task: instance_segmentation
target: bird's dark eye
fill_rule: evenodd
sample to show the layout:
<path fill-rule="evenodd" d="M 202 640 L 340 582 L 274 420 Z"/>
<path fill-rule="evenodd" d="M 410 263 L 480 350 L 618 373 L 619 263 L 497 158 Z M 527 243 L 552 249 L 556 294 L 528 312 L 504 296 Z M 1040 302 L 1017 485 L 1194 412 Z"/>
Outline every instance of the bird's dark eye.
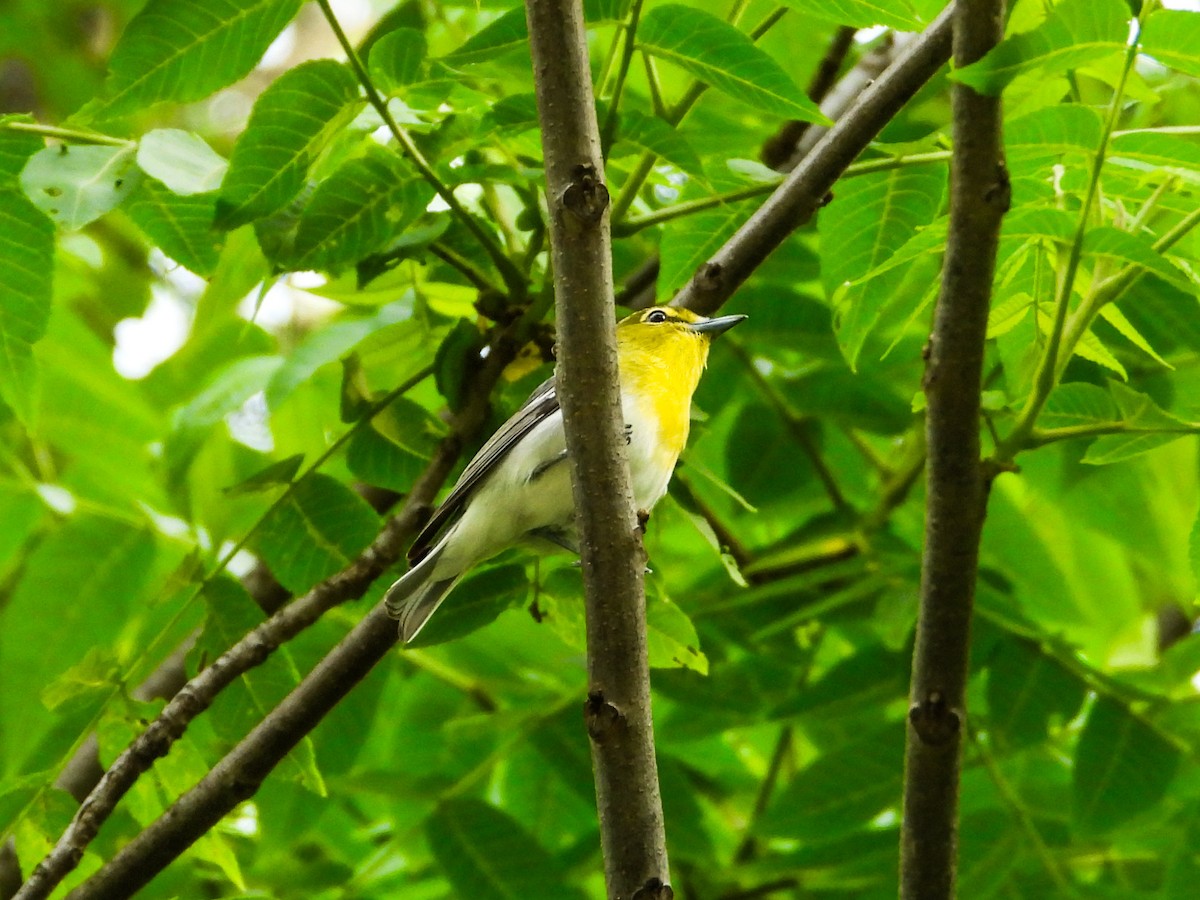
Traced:
<path fill-rule="evenodd" d="M 647 314 L 645 321 L 648 323 L 661 323 L 666 321 L 668 317 L 664 311 L 660 310 L 653 310 Z"/>

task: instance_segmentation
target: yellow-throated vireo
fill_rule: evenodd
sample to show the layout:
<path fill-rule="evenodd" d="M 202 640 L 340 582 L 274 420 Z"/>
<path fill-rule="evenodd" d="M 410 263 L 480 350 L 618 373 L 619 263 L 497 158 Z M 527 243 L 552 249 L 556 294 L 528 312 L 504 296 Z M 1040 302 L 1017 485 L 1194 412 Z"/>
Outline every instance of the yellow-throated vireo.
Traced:
<path fill-rule="evenodd" d="M 575 516 L 562 415 L 552 377 L 536 388 L 524 405 L 483 445 L 415 541 L 408 555 L 414 566 L 388 589 L 385 600 L 389 614 L 398 620 L 401 639 L 407 642 L 414 638 L 462 576 L 475 565 L 516 544 L 528 544 L 539 550 L 565 549 L 578 554 Z M 747 318 L 740 315 L 706 318 L 684 309 L 654 307 L 624 318 L 616 328 L 620 389 L 633 493 L 637 508 L 649 511 L 664 493 L 689 434 L 691 399 L 706 363 L 712 339 Z"/>

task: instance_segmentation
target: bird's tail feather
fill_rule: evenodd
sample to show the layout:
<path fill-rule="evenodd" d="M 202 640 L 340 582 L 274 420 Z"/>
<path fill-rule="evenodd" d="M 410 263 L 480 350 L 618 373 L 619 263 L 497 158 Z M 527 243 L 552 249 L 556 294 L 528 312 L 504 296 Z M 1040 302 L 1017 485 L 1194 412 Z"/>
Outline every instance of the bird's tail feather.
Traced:
<path fill-rule="evenodd" d="M 389 615 L 398 621 L 401 641 L 408 643 L 416 636 L 460 579 L 461 575 L 439 580 L 431 580 L 442 547 L 435 547 L 419 564 L 411 569 L 391 586 L 383 598 Z"/>

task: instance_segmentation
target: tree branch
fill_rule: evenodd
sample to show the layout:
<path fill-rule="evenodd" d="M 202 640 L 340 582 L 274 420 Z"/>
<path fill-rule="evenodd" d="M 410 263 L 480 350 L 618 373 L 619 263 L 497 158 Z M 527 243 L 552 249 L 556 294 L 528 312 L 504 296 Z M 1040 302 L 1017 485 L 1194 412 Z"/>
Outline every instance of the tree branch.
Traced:
<path fill-rule="evenodd" d="M 607 192 L 591 84 L 582 3 L 577 0 L 525 0 L 545 163 L 560 353 L 557 374 L 579 526 L 585 597 L 589 690 L 585 713 L 591 743 L 607 890 L 610 898 L 670 897 L 664 827 L 653 740 L 643 578 L 645 560 L 624 443 L 618 382 Z"/>
<path fill-rule="evenodd" d="M 789 234 L 807 221 L 825 201 L 835 182 L 902 105 L 947 61 L 950 51 L 953 4 L 947 7 L 922 35 L 906 47 L 890 68 L 860 94 L 858 102 L 830 129 L 778 189 L 674 297 L 671 304 L 707 314 L 716 311 Z"/>
<path fill-rule="evenodd" d="M 984 347 L 1000 224 L 1010 202 L 1010 184 L 1002 159 L 1000 101 L 957 83 L 952 90 L 954 149 L 951 167 L 950 232 L 924 383 L 927 400 L 927 499 L 920 607 L 914 656 L 906 746 L 904 812 L 901 833 L 901 896 L 907 900 L 953 898 L 956 869 L 958 800 L 971 617 L 987 491 L 980 455 L 980 400 Z M 955 66 L 963 67 L 985 55 L 1003 36 L 1003 0 L 959 0 L 954 16 Z"/>
<path fill-rule="evenodd" d="M 319 619 L 331 607 L 362 596 L 374 580 L 401 558 L 403 546 L 424 520 L 428 508 L 461 452 L 462 446 L 485 417 L 494 376 L 487 374 L 513 357 L 509 348 L 482 367 L 472 400 L 458 417 L 450 434 L 440 442 L 428 467 L 414 484 L 401 511 L 391 519 L 371 545 L 345 569 L 322 582 L 257 626 L 183 687 L 149 726 L 116 760 L 83 803 L 52 852 L 38 865 L 17 896 L 18 900 L 41 900 L 77 865 L 83 853 L 129 788 L 181 737 L 192 720 L 208 708 L 222 690 L 247 671 L 263 663 L 273 651 Z M 511 340 L 502 338 L 508 348 Z M 296 743 L 307 731 L 296 736 Z"/>

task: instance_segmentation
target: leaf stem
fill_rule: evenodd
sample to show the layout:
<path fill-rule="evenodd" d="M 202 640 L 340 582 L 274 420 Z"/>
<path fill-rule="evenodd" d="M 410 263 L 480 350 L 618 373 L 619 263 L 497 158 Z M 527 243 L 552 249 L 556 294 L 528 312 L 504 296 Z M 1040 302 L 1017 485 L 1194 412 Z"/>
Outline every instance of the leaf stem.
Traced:
<path fill-rule="evenodd" d="M 601 138 L 602 158 L 607 162 L 608 154 L 614 141 L 618 119 L 618 110 L 622 94 L 635 51 L 635 37 L 644 0 L 633 0 L 629 14 L 629 18 L 624 28 L 624 43 L 611 98 L 609 99 L 607 114 L 600 133 Z"/>
<path fill-rule="evenodd" d="M 439 177 L 405 129 L 398 124 L 375 87 L 359 56 L 343 30 L 332 9 L 329 0 L 318 0 L 322 13 L 346 55 L 350 65 L 367 96 L 368 100 L 376 110 L 395 139 L 423 178 L 429 183 L 455 216 L 459 219 L 493 261 L 513 299 L 522 298 L 527 290 L 524 276 L 498 243 L 460 203 L 449 186 Z"/>
<path fill-rule="evenodd" d="M 123 147 L 134 146 L 138 142 L 99 133 L 32 122 L 14 121 L 0 122 L 0 127 L 7 130 L 28 133 L 75 143 Z"/>

